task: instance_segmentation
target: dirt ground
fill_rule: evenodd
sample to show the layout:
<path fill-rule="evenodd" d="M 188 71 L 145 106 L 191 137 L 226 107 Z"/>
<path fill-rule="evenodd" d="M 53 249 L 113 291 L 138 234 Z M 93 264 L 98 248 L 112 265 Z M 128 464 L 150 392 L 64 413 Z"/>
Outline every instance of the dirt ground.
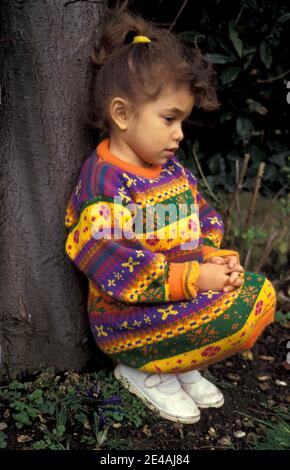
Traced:
<path fill-rule="evenodd" d="M 257 423 L 255 418 L 268 420 L 276 422 L 275 409 L 285 413 L 289 412 L 290 398 L 289 386 L 282 385 L 289 382 L 289 370 L 286 369 L 287 343 L 290 339 L 290 329 L 276 323 L 269 326 L 250 353 L 238 354 L 218 364 L 209 367 L 203 374 L 221 388 L 225 397 L 225 403 L 222 408 L 202 410 L 200 421 L 193 425 L 182 425 L 166 421 L 149 412 L 143 428 L 138 430 L 132 426 L 128 425 L 117 430 L 113 438 L 120 439 L 125 443 L 131 441 L 129 448 L 146 450 L 169 449 L 189 450 L 194 449 L 227 449 L 231 448 L 242 449 L 249 449 L 251 444 L 260 439 L 265 425 Z"/>

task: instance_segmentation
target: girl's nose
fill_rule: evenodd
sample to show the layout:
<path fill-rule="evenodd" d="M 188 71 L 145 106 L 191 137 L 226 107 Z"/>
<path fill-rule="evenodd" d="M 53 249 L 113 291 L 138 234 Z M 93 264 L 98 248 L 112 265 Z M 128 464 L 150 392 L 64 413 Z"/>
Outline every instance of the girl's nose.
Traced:
<path fill-rule="evenodd" d="M 183 139 L 184 135 L 182 131 L 181 125 L 174 133 L 174 141 L 178 141 L 179 142 Z"/>

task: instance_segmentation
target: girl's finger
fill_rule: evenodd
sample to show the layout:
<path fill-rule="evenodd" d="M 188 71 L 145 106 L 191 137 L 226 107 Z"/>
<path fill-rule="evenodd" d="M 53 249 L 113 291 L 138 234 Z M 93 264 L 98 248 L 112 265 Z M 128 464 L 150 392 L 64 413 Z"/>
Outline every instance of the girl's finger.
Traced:
<path fill-rule="evenodd" d="M 232 260 L 230 260 L 229 263 L 229 267 L 232 268 L 234 267 L 236 263 Z"/>
<path fill-rule="evenodd" d="M 223 290 L 226 294 L 227 293 L 230 292 L 234 290 L 233 286 L 228 286 L 228 285 L 224 287 Z"/>
<path fill-rule="evenodd" d="M 239 277 L 232 285 L 236 287 L 240 287 L 243 283 L 243 279 Z"/>
<path fill-rule="evenodd" d="M 227 259 L 227 263 L 228 263 L 230 268 L 232 268 L 237 264 L 238 260 L 236 256 L 228 256 Z"/>
<path fill-rule="evenodd" d="M 232 284 L 239 279 L 239 273 L 235 272 L 233 272 L 230 277 L 230 281 L 229 279 L 230 284 Z"/>
<path fill-rule="evenodd" d="M 211 258 L 211 262 L 219 264 L 223 264 L 223 259 L 220 257 L 214 256 Z"/>
<path fill-rule="evenodd" d="M 230 272 L 236 272 L 234 271 L 239 272 L 244 272 L 244 268 L 240 265 L 235 265 L 234 268 L 231 268 L 233 270 Z M 230 267 L 228 265 L 228 269 L 230 269 Z"/>

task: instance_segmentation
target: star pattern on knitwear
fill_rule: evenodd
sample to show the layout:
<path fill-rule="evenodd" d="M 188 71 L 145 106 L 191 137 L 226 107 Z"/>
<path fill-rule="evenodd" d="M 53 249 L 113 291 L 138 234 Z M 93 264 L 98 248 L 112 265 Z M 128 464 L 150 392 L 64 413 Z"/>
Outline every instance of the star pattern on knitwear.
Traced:
<path fill-rule="evenodd" d="M 164 309 L 158 309 L 158 312 L 162 313 L 162 320 L 166 320 L 169 315 L 177 315 L 178 313 L 178 311 L 177 310 L 173 310 L 173 305 L 170 305 L 168 308 Z"/>
<path fill-rule="evenodd" d="M 105 336 L 105 337 L 109 335 L 104 331 L 104 326 L 102 325 L 100 326 L 95 326 L 95 327 L 98 337 Z"/>
<path fill-rule="evenodd" d="M 132 184 L 136 186 L 136 184 L 137 180 L 134 178 L 129 177 L 126 173 L 123 173 L 123 177 L 127 180 L 127 187 L 130 187 Z"/>
<path fill-rule="evenodd" d="M 121 263 L 122 266 L 127 267 L 128 267 L 130 272 L 133 272 L 134 270 L 134 266 L 138 265 L 141 263 L 136 261 L 134 262 L 132 257 L 129 257 L 126 263 Z"/>

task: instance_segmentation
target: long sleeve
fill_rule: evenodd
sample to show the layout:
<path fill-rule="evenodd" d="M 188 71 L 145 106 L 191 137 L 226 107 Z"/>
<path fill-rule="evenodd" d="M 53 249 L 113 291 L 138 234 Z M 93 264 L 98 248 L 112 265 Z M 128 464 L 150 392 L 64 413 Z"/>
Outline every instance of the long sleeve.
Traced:
<path fill-rule="evenodd" d="M 110 187 L 106 186 L 105 194 L 95 195 L 91 184 L 84 182 L 85 176 L 82 174 L 68 205 L 65 224 L 70 229 L 65 246 L 66 252 L 71 260 L 94 284 L 100 292 L 117 300 L 128 303 L 153 302 L 151 303 L 188 299 L 189 291 L 186 285 L 188 278 L 185 274 L 188 270 L 188 263 L 179 263 L 167 262 L 166 257 L 161 253 L 150 251 L 138 239 L 129 237 L 132 226 L 132 213 L 126 206 L 131 203 L 129 194 L 124 192 L 124 187 L 120 188 L 121 202 L 111 195 L 118 186 L 118 182 L 113 182 Z M 94 177 L 93 187 L 98 187 L 98 178 Z"/>
<path fill-rule="evenodd" d="M 197 181 L 190 170 L 186 168 L 185 171 L 196 203 L 199 207 L 199 217 L 202 240 L 202 250 L 204 262 L 212 256 L 222 256 L 237 255 L 239 260 L 239 255 L 236 250 L 220 249 L 224 232 L 224 225 L 221 216 L 212 206 L 211 208 L 197 188 Z"/>

